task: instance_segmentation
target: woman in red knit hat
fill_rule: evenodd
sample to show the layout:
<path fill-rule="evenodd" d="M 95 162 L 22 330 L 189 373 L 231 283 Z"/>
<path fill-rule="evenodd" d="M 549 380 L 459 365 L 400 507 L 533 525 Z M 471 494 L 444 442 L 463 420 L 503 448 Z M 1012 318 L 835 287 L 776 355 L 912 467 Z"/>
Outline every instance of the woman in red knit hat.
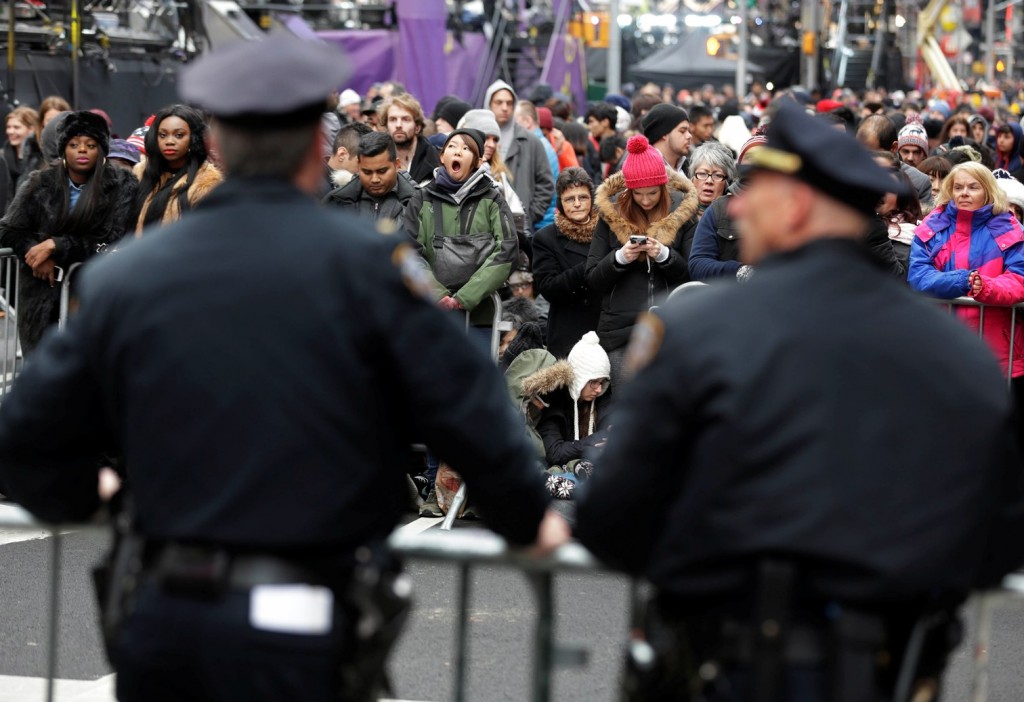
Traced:
<path fill-rule="evenodd" d="M 652 147 L 644 136 L 638 134 L 627 143 L 627 156 L 621 171 L 608 179 L 596 190 L 595 205 L 601 218 L 592 239 L 587 265 L 587 285 L 592 292 L 603 296 L 597 331 L 602 346 L 610 356 L 612 386 L 617 383 L 625 348 L 637 316 L 655 303 L 656 297 L 689 280 L 687 262 L 683 254 L 683 229 L 697 210 L 698 198 L 692 183 L 666 163 L 661 153 Z"/>

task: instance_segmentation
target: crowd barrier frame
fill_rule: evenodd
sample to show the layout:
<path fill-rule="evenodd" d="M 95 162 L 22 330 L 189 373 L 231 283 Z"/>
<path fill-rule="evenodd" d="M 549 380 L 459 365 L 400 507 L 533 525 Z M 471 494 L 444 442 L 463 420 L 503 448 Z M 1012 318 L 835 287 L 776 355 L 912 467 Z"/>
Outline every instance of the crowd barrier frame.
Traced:
<path fill-rule="evenodd" d="M 1015 348 L 1015 330 L 1019 324 L 1018 319 L 1020 310 L 1024 310 L 1024 302 L 1011 305 L 994 305 L 982 303 L 973 298 L 965 296 L 947 300 L 925 296 L 924 298 L 944 306 L 951 315 L 955 313 L 955 308 L 979 308 L 979 315 L 977 335 L 984 341 L 984 322 L 986 309 L 1012 309 L 1018 312 L 1010 315 L 1010 342 L 1007 369 L 1007 385 L 1012 382 L 1013 361 Z M 702 281 L 689 281 L 674 288 L 667 296 L 666 301 L 679 296 L 686 296 L 703 288 L 707 288 L 712 284 Z M 652 311 L 656 310 L 657 306 L 651 308 Z"/>
<path fill-rule="evenodd" d="M 552 675 L 556 667 L 581 667 L 588 661 L 588 651 L 580 645 L 557 644 L 554 633 L 555 603 L 553 588 L 555 573 L 562 572 L 601 574 L 615 572 L 606 568 L 582 545 L 572 541 L 545 557 L 535 557 L 511 547 L 500 537 L 485 529 L 472 528 L 449 532 L 437 530 L 414 533 L 398 528 L 388 538 L 388 547 L 399 557 L 450 563 L 458 566 L 457 606 L 455 611 L 454 702 L 464 702 L 466 698 L 466 675 L 468 668 L 468 641 L 470 578 L 472 567 L 489 565 L 514 568 L 524 574 L 535 593 L 537 609 L 532 642 L 531 701 L 550 702 Z M 50 609 L 48 614 L 45 700 L 54 701 L 59 645 L 61 538 L 65 528 L 80 530 L 107 528 L 106 524 L 54 525 L 38 521 L 22 508 L 15 507 L 0 517 L 0 529 L 47 531 L 51 539 Z M 973 643 L 973 669 L 970 702 L 987 702 L 990 670 L 989 652 L 994 614 L 997 605 L 1024 606 L 1024 575 L 1014 573 L 1005 578 L 1000 589 L 977 593 L 978 628 Z M 634 580 L 632 601 L 636 600 L 637 584 Z"/>
<path fill-rule="evenodd" d="M 0 248 L 0 301 L 0 309 L 5 314 L 0 323 L 0 347 L 2 354 L 0 361 L 0 398 L 9 391 L 20 369 L 21 353 L 20 340 L 17 333 L 17 293 L 20 282 L 21 266 L 12 248 Z M 11 351 L 13 339 L 13 354 Z"/>
<path fill-rule="evenodd" d="M 494 309 L 492 325 L 490 356 L 492 361 L 498 362 L 498 354 L 502 334 L 512 329 L 511 324 L 502 320 L 503 305 L 499 292 L 492 292 L 490 296 Z M 465 482 L 463 481 L 452 500 L 450 507 L 443 520 L 440 529 L 446 531 L 450 531 L 467 498 L 467 490 Z M 465 315 L 466 332 L 469 333 L 471 312 L 466 310 Z"/>
<path fill-rule="evenodd" d="M 455 672 L 455 701 L 464 702 L 466 692 L 469 599 L 471 592 L 469 575 L 473 566 L 496 565 L 519 569 L 528 578 L 537 598 L 537 616 L 533 640 L 532 701 L 547 702 L 551 699 L 551 674 L 557 665 L 585 665 L 588 653 L 581 647 L 556 644 L 553 631 L 554 613 L 553 581 L 556 572 L 569 571 L 598 573 L 609 572 L 579 543 L 569 543 L 545 558 L 534 558 L 509 547 L 499 536 L 482 529 L 450 530 L 467 492 L 463 482 L 440 529 L 413 534 L 398 529 L 387 541 L 393 552 L 403 557 L 454 563 L 458 565 L 459 577 L 457 592 Z M 997 606 L 1024 606 L 1024 574 L 1007 576 L 1000 589 L 978 593 L 978 630 L 975 636 L 971 702 L 987 702 L 990 669 L 989 658 L 993 620 Z M 0 528 L 46 531 L 51 539 L 51 572 L 48 635 L 46 701 L 53 702 L 58 658 L 59 577 L 61 570 L 61 530 L 72 525 L 51 525 L 36 520 L 25 510 L 17 507 L 12 514 L 0 517 Z M 0 343 L 8 344 L 7 326 L 16 321 L 16 301 L 6 289 L 0 296 L 0 306 L 7 314 L 0 323 Z M 502 303 L 496 291 L 490 295 L 495 307 L 491 343 L 492 358 L 496 360 L 502 332 L 509 330 L 501 321 Z M 0 270 L 16 291 L 20 267 L 12 249 L 0 249 Z M 985 308 L 1002 306 L 985 305 L 969 297 L 937 301 L 952 313 L 955 307 L 979 307 L 979 336 L 983 336 Z M 81 264 L 72 264 L 62 280 L 60 326 L 65 325 L 69 312 L 71 279 Z M 3 379 L 0 385 L 0 396 L 7 391 L 13 378 L 8 378 L 8 352 L 0 362 Z M 673 290 L 669 298 L 705 287 L 706 283 L 692 281 Z M 1010 355 L 1013 359 L 1013 335 L 1017 325 L 1016 313 L 1011 318 Z M 86 524 L 74 528 L 104 528 L 103 524 Z M 1024 303 L 1018 303 L 1013 309 L 1024 309 Z M 1012 373 L 1012 360 L 1008 372 L 1008 383 Z M 466 312 L 466 327 L 471 326 Z"/>

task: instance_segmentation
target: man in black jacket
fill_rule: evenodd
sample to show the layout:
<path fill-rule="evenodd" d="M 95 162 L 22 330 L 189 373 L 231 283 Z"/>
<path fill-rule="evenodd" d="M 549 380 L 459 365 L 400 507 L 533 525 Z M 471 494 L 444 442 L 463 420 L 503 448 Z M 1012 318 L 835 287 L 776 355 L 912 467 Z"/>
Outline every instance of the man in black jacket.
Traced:
<path fill-rule="evenodd" d="M 663 652 L 660 683 L 682 690 L 687 682 L 733 693 L 710 700 L 910 700 L 914 686 L 936 683 L 956 634 L 951 614 L 972 589 L 995 584 L 1024 558 L 1021 475 L 1012 431 L 1010 394 L 987 347 L 951 317 L 880 270 L 858 241 L 881 193 L 903 189 L 854 140 L 788 104 L 779 109 L 766 145 L 751 154 L 750 186 L 730 199 L 746 259 L 761 265 L 748 285 L 727 283 L 674 300 L 638 325 L 626 359 L 637 373 L 620 398 L 618 421 L 579 505 L 577 535 L 604 561 L 647 576 L 657 588 L 647 640 Z M 911 629 L 925 635 L 921 656 L 904 657 Z M 903 691 L 893 695 L 901 663 L 909 667 Z"/>
<path fill-rule="evenodd" d="M 416 186 L 405 172 L 400 170 L 395 143 L 389 135 L 377 131 L 360 138 L 357 154 L 357 177 L 345 185 L 332 191 L 324 199 L 324 204 L 333 204 L 349 212 L 362 215 L 377 222 L 388 220 L 395 224 L 394 231 L 403 220 L 405 207 L 416 191 Z"/>
<path fill-rule="evenodd" d="M 405 237 L 383 237 L 313 199 L 323 177 L 318 124 L 325 98 L 348 74 L 342 58 L 332 48 L 273 33 L 261 42 L 241 42 L 204 57 L 183 70 L 178 81 L 183 101 L 201 106 L 217 117 L 214 136 L 228 176 L 223 186 L 162 236 L 143 239 L 85 269 L 81 282 L 81 310 L 61 333 L 46 338 L 0 408 L 0 490 L 47 521 L 86 519 L 98 506 L 96 456 L 106 451 L 124 454 L 135 532 L 116 561 L 128 570 L 113 581 L 125 606 L 122 624 L 109 633 L 119 699 L 317 700 L 355 699 L 351 687 L 342 688 L 341 667 L 376 677 L 382 664 L 353 666 L 370 647 L 354 633 L 352 585 L 369 562 L 391 573 L 381 546 L 406 507 L 404 455 L 411 441 L 425 441 L 465 478 L 490 525 L 515 543 L 552 546 L 567 538 L 566 524 L 551 512 L 526 439 L 508 428 L 518 423 L 496 368 L 428 298 L 429 287 Z M 396 591 L 374 590 L 374 602 L 394 602 Z"/>

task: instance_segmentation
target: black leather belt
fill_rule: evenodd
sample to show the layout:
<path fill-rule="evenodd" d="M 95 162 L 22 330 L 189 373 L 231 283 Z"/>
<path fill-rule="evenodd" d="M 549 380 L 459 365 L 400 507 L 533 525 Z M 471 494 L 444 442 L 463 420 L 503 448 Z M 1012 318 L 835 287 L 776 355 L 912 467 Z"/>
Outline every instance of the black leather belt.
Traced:
<path fill-rule="evenodd" d="M 305 584 L 325 584 L 323 579 L 311 570 L 300 565 L 275 556 L 247 554 L 233 554 L 223 549 L 170 543 L 152 550 L 147 556 L 146 573 L 153 578 L 168 592 L 190 596 L 203 597 L 218 596 L 228 590 L 247 590 L 260 585 Z"/>

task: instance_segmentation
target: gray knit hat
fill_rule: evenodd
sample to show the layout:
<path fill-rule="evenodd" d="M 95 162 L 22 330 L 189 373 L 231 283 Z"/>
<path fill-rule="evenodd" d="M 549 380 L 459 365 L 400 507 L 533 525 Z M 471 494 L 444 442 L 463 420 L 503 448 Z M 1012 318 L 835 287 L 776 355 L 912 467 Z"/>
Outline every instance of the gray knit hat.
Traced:
<path fill-rule="evenodd" d="M 493 112 L 483 109 L 475 109 L 467 111 L 457 125 L 457 129 L 468 128 L 476 129 L 481 132 L 486 136 L 492 136 L 500 138 L 500 130 Z"/>

